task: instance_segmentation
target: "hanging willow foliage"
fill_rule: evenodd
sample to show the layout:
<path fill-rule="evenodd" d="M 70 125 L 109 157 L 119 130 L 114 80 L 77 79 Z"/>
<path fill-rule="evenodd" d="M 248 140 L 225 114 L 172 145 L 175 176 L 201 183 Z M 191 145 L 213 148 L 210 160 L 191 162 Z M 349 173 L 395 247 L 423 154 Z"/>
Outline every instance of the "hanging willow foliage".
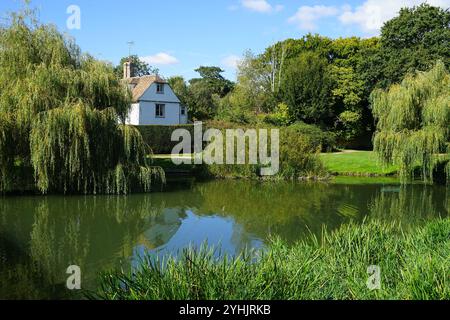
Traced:
<path fill-rule="evenodd" d="M 38 24 L 29 12 L 12 16 L 10 25 L 0 28 L 0 191 L 8 190 L 10 181 L 14 180 L 14 165 L 33 166 L 36 186 L 41 192 L 70 192 L 122 194 L 136 190 L 149 191 L 155 178 L 163 182 L 165 176 L 161 169 L 151 167 L 146 158 L 150 152 L 136 128 L 118 124 L 120 119 L 122 123 L 130 107 L 130 94 L 126 85 L 117 79 L 112 66 L 80 53 L 80 49 L 70 40 L 62 35 L 52 26 Z"/>
<path fill-rule="evenodd" d="M 419 72 L 414 75 L 407 76 L 401 84 L 394 85 L 387 91 L 377 90 L 372 95 L 373 112 L 378 121 L 377 130 L 374 139 L 375 150 L 384 164 L 392 164 L 399 165 L 401 178 L 405 182 L 412 178 L 416 166 L 422 166 L 422 179 L 427 182 L 433 182 L 433 172 L 439 161 L 449 157 L 450 153 L 450 75 L 442 62 L 438 62 L 429 72 Z M 450 176 L 450 164 L 447 164 L 447 181 Z"/>

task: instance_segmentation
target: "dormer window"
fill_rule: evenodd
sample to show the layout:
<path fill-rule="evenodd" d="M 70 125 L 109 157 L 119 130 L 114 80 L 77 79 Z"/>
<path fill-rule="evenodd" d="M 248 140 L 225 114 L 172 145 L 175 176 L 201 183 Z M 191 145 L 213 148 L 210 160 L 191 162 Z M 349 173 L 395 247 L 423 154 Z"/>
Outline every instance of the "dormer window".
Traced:
<path fill-rule="evenodd" d="M 164 94 L 164 84 L 162 83 L 157 83 L 157 93 L 160 94 Z"/>

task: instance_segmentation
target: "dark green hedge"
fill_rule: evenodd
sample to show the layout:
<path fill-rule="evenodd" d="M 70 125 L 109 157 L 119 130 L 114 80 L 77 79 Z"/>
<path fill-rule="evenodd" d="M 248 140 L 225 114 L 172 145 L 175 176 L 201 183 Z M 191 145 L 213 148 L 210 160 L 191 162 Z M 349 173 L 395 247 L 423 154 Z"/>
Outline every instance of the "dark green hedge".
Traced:
<path fill-rule="evenodd" d="M 144 126 L 135 126 L 140 132 L 144 140 L 152 149 L 154 154 L 171 154 L 172 150 L 179 142 L 171 142 L 171 137 L 173 132 L 177 129 L 185 129 L 189 130 L 193 138 L 194 132 L 194 125 L 177 125 L 171 126 L 149 125 Z"/>

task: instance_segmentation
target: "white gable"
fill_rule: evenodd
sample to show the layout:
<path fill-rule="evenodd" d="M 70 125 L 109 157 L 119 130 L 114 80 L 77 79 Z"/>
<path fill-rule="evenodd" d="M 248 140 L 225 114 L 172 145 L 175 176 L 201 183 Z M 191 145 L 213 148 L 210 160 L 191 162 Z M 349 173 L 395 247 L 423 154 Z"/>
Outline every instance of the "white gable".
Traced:
<path fill-rule="evenodd" d="M 176 103 L 180 103 L 179 99 L 173 91 L 169 84 L 165 83 L 164 86 L 164 92 L 162 93 L 157 93 L 157 83 L 153 83 L 144 93 L 140 98 L 139 101 L 150 101 L 157 102 Z"/>

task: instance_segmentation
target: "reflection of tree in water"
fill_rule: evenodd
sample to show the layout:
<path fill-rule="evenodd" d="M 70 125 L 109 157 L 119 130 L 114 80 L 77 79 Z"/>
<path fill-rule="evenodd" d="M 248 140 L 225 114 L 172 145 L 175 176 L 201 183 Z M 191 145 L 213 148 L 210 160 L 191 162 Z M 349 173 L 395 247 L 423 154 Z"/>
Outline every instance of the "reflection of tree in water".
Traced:
<path fill-rule="evenodd" d="M 370 207 L 370 217 L 388 221 L 396 221 L 400 223 L 405 227 L 413 227 L 420 223 L 435 218 L 449 216 L 449 209 L 445 202 L 448 202 L 447 192 L 446 187 L 417 185 L 407 185 L 402 187 L 392 188 L 384 188 L 372 199 Z"/>
<path fill-rule="evenodd" d="M 361 221 L 367 214 L 372 218 L 388 220 L 399 220 L 406 224 L 411 224 L 440 215 L 448 215 L 450 208 L 448 194 L 449 188 L 429 187 L 414 185 L 404 187 L 372 185 L 341 185 L 285 183 L 264 183 L 248 181 L 215 181 L 196 185 L 191 189 L 179 189 L 166 193 L 120 197 L 3 197 L 0 202 L 0 280 L 0 298 L 56 298 L 65 296 L 66 268 L 72 264 L 81 265 L 83 274 L 83 286 L 97 278 L 99 271 L 117 267 L 120 259 L 132 257 L 137 246 L 155 249 L 167 244 L 180 230 L 180 225 L 189 218 L 191 212 L 207 221 L 202 226 L 205 230 L 218 234 L 226 226 L 231 245 L 237 252 L 249 244 L 257 244 L 258 239 L 266 239 L 269 234 L 276 234 L 291 242 L 306 237 L 309 233 L 320 234 L 324 225 L 331 230 L 350 220 Z M 216 216 L 221 221 L 213 221 Z"/>
<path fill-rule="evenodd" d="M 216 181 L 197 186 L 194 190 L 203 196 L 203 205 L 198 209 L 199 214 L 217 214 L 225 216 L 231 215 L 236 221 L 244 227 L 246 232 L 265 239 L 268 234 L 276 234 L 288 241 L 294 242 L 307 236 L 311 233 L 320 235 L 324 226 L 332 230 L 349 221 L 362 221 L 367 215 L 389 221 L 403 219 L 404 223 L 412 223 L 412 216 L 423 219 L 428 219 L 447 212 L 441 204 L 445 201 L 445 188 L 427 187 L 420 185 L 415 185 L 404 188 L 398 186 L 384 187 L 377 185 L 355 185 L 335 184 L 331 185 L 318 183 L 307 184 L 303 183 L 262 183 L 246 181 Z"/>
<path fill-rule="evenodd" d="M 50 197 L 46 198 L 27 197 L 23 198 L 3 198 L 0 207 L 0 284 L 0 298 L 52 298 L 65 297 L 69 292 L 64 288 L 67 277 L 66 270 L 68 266 L 74 264 L 82 268 L 84 288 L 96 279 L 99 271 L 116 265 L 119 252 L 125 247 L 132 247 L 138 237 L 145 228 L 146 219 L 157 215 L 160 209 L 151 205 L 150 198 L 142 197 L 137 198 L 129 197 Z"/>

